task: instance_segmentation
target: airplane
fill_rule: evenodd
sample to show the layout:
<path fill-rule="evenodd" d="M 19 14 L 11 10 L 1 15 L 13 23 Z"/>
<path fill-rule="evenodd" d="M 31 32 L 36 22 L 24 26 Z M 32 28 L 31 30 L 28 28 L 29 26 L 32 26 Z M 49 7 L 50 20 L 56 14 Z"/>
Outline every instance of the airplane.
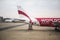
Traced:
<path fill-rule="evenodd" d="M 9 22 L 13 23 L 11 22 L 15 23 L 20 22 L 20 23 L 25 22 L 25 20 L 18 18 L 4 18 L 4 22 L 11 23 Z"/>
<path fill-rule="evenodd" d="M 12 22 L 14 20 L 11 18 L 4 18 L 4 21 L 7 22 Z"/>
<path fill-rule="evenodd" d="M 25 20 L 26 23 L 29 23 L 29 30 L 32 30 L 32 25 L 37 25 L 42 26 L 55 27 L 55 30 L 60 30 L 60 18 L 32 18 L 28 16 L 30 15 L 28 15 L 24 12 L 25 11 L 21 9 L 20 10 L 21 6 L 17 6 L 18 8 L 18 14 L 21 15 L 22 15 L 29 19 L 29 21 L 26 20 L 28 19 L 22 19 Z"/>

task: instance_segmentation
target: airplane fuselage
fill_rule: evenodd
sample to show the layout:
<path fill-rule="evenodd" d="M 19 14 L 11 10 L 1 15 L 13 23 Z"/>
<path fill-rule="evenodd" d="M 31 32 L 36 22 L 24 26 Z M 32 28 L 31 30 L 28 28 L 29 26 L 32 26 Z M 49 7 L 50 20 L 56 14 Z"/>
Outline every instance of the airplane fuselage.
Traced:
<path fill-rule="evenodd" d="M 53 24 L 56 23 L 56 24 L 59 23 L 60 23 L 60 18 L 36 18 L 40 25 L 43 26 L 53 26 L 54 28 L 55 24 Z"/>

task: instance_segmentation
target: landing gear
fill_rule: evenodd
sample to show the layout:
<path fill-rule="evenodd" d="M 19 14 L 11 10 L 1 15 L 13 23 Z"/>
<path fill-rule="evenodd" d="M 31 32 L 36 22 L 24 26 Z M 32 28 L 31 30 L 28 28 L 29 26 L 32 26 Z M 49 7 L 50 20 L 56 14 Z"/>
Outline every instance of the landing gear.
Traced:
<path fill-rule="evenodd" d="M 29 23 L 29 27 L 28 30 L 33 30 L 32 27 L 32 23 Z"/>
<path fill-rule="evenodd" d="M 55 26 L 55 30 L 58 30 L 57 26 L 56 28 Z"/>
<path fill-rule="evenodd" d="M 55 26 L 55 30 L 58 31 L 60 31 L 60 23 L 58 22 L 53 22 L 54 26 Z"/>
<path fill-rule="evenodd" d="M 55 27 L 55 31 L 59 31 L 60 33 L 60 27 Z"/>

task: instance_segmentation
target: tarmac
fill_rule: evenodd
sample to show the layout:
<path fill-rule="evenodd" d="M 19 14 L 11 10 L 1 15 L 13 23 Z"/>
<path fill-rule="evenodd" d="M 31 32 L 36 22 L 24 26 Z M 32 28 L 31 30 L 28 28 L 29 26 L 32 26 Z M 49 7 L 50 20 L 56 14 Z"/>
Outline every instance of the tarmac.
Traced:
<path fill-rule="evenodd" d="M 33 24 L 33 30 L 28 30 L 28 28 L 29 24 L 21 23 L 0 23 L 0 40 L 60 40 L 60 32 L 59 31 L 55 31 L 54 28 L 54 27 L 41 26 L 34 26 Z"/>

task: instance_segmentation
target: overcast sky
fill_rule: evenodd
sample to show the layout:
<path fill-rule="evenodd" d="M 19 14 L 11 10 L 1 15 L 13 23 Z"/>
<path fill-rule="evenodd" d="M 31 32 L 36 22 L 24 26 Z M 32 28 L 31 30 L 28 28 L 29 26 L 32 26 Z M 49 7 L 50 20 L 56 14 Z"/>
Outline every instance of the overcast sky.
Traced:
<path fill-rule="evenodd" d="M 19 18 L 19 16 L 17 10 L 18 10 L 17 7 L 19 5 L 23 8 L 26 13 L 31 17 L 60 17 L 60 0 L 0 0 L 0 16 L 14 18 Z"/>

